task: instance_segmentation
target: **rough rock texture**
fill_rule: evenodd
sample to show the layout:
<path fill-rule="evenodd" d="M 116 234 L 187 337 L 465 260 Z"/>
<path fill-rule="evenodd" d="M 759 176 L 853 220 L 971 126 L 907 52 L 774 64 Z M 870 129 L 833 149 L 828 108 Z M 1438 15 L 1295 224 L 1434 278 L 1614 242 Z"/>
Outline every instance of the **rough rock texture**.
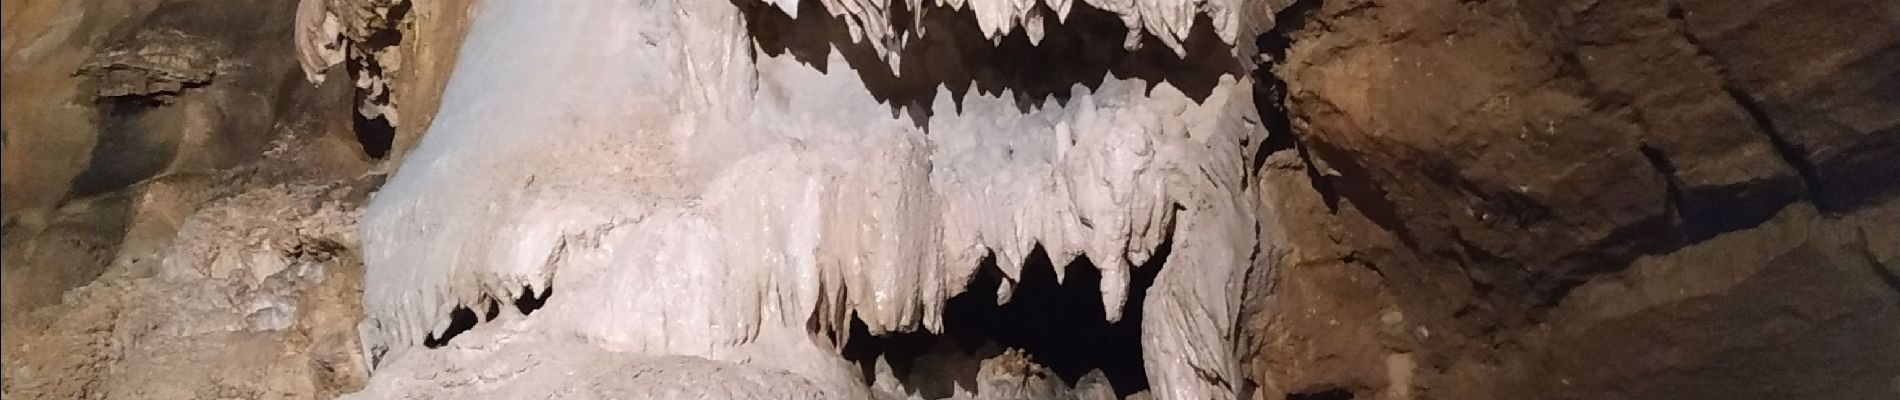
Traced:
<path fill-rule="evenodd" d="M 3 394 L 25 398 L 331 398 L 634 398 L 1103 398 L 1432 399 L 1892 398 L 1900 394 L 1900 35 L 1900 4 L 1874 0 L 1821 3 L 1768 0 L 1328 1 L 636 1 L 166 0 L 95 2 L 4 0 L 4 267 Z"/>
<path fill-rule="evenodd" d="M 0 52 L 6 60 L 0 71 L 8 79 L 0 80 L 0 106 L 6 117 L 0 125 L 4 127 L 4 168 L 0 168 L 7 199 L 1 204 L 9 236 L 19 230 L 14 226 L 45 218 L 42 212 L 29 212 L 51 208 L 62 200 L 73 180 L 88 164 L 87 154 L 97 141 L 95 110 L 89 105 L 92 94 L 80 85 L 85 79 L 75 74 L 97 50 L 104 47 L 115 26 L 149 12 L 157 2 L 125 1 L 91 7 L 75 2 L 35 0 L 10 0 L 0 5 L 4 10 L 5 36 L 0 41 Z"/>
<path fill-rule="evenodd" d="M 359 140 L 371 158 L 399 158 L 413 148 L 422 133 L 431 123 L 470 19 L 474 1 L 386 0 L 299 0 L 297 8 L 294 43 L 300 65 L 311 83 L 322 83 L 327 69 L 345 69 L 356 89 L 357 115 L 351 119 Z"/>
<path fill-rule="evenodd" d="M 5 355 L 3 392 L 7 398 L 328 398 L 360 387 L 367 371 L 353 323 L 360 319 L 361 264 L 354 248 L 356 210 L 380 179 L 365 175 L 370 165 L 349 133 L 349 87 L 300 85 L 290 47 L 290 3 L 236 1 L 58 2 L 5 2 L 5 229 L 0 349 Z"/>
<path fill-rule="evenodd" d="M 169 247 L 147 251 L 123 250 L 109 273 L 88 285 L 67 293 L 64 304 L 8 316 L 6 394 L 30 398 L 310 398 L 334 396 L 360 386 L 367 371 L 351 323 L 359 316 L 360 262 L 346 249 L 353 247 L 354 207 L 347 202 L 352 186 L 280 186 L 243 193 L 217 202 L 185 220 Z"/>
<path fill-rule="evenodd" d="M 245 3 L 239 6 L 192 2 L 126 3 L 134 9 L 122 10 L 118 4 L 96 8 L 69 6 L 48 32 L 89 29 L 107 33 L 91 40 L 48 34 L 16 46 L 6 66 L 6 234 L 6 309 L 28 309 L 56 302 L 59 293 L 101 274 L 124 230 L 128 199 L 122 190 L 144 180 L 168 176 L 202 175 L 253 163 L 270 150 L 285 148 L 287 132 L 299 132 L 315 142 L 310 152 L 282 155 L 284 159 L 309 161 L 284 164 L 299 167 L 318 163 L 364 169 L 349 140 L 313 133 L 348 127 L 320 111 L 291 109 L 322 103 L 323 91 L 294 85 L 294 60 L 284 59 L 284 46 L 267 39 L 291 40 L 288 26 L 250 24 L 250 18 L 290 17 L 290 6 Z M 335 170 L 298 170 L 296 174 L 336 177 Z M 46 257 L 57 262 L 14 262 L 18 256 Z M 78 231 L 93 232 L 61 241 L 52 238 Z M 72 277 L 38 282 L 44 274 Z M 16 25 L 23 31 L 35 25 Z"/>
<path fill-rule="evenodd" d="M 1363 398 L 1889 398 L 1900 392 L 1895 336 L 1900 330 L 1894 272 L 1900 217 L 1893 215 L 1900 137 L 1900 76 L 1893 73 L 1900 42 L 1894 35 L 1865 34 L 1900 30 L 1900 5 L 1877 1 L 1835 3 L 1654 1 L 1422 2 L 1316 1 L 1301 3 L 1282 16 L 1280 62 L 1273 72 L 1286 83 L 1284 108 L 1294 134 L 1263 164 L 1262 181 L 1286 241 L 1276 276 L 1251 279 L 1278 282 L 1265 310 L 1251 314 L 1258 355 L 1252 369 L 1268 396 L 1347 395 Z"/>
<path fill-rule="evenodd" d="M 533 325 L 514 316 L 493 320 L 457 338 L 457 342 L 425 353 L 393 360 L 378 372 L 378 380 L 347 398 L 374 399 L 451 399 L 472 398 L 603 399 L 761 398 L 790 399 L 864 398 L 863 393 L 855 396 L 826 395 L 816 384 L 792 371 L 686 356 L 633 356 L 622 353 L 602 351 L 598 346 L 570 339 L 558 339 L 523 331 Z"/>
<path fill-rule="evenodd" d="M 394 130 L 390 145 L 390 158 L 396 161 L 415 147 L 425 130 L 431 126 L 472 15 L 473 1 L 443 0 L 409 0 L 403 23 L 398 26 L 398 31 L 403 40 L 394 45 L 401 61 L 400 67 L 381 66 L 392 76 L 390 107 L 401 109 L 404 121 L 393 126 Z"/>

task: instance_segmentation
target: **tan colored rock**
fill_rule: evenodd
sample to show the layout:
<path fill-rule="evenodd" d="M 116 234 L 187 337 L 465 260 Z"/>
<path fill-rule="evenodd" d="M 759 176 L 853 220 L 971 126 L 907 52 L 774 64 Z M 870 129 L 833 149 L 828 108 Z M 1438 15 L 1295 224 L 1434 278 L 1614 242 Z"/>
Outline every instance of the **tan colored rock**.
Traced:
<path fill-rule="evenodd" d="M 89 94 L 80 86 L 84 79 L 74 75 L 96 50 L 103 47 L 112 29 L 125 21 L 136 20 L 156 6 L 155 2 L 129 1 L 91 6 L 82 3 L 59 1 L 11 0 L 3 5 L 7 11 L 1 48 L 7 61 L 0 73 L 0 110 L 4 110 L 4 145 L 0 150 L 6 197 L 3 213 L 8 225 L 20 223 L 30 227 L 45 223 L 45 212 L 63 199 L 73 178 L 87 166 L 89 152 L 97 140 L 96 124 Z"/>
<path fill-rule="evenodd" d="M 354 205 L 362 200 L 350 184 L 322 186 L 294 185 L 253 190 L 219 201 L 186 219 L 168 245 L 156 248 L 127 247 L 105 275 L 67 294 L 62 304 L 7 317 L 6 395 L 30 398 L 194 398 L 227 396 L 283 398 L 329 397 L 356 390 L 367 372 L 353 324 L 360 316 L 360 266 L 353 249 Z"/>
<path fill-rule="evenodd" d="M 413 149 L 425 131 L 433 122 L 458 55 L 459 46 L 474 15 L 471 1 L 443 0 L 411 0 L 408 21 L 400 26 L 403 37 L 408 38 L 404 44 L 397 47 L 403 65 L 393 70 L 392 103 L 403 112 L 404 123 L 396 125 L 391 154 L 391 164 L 399 162 L 401 157 Z"/>

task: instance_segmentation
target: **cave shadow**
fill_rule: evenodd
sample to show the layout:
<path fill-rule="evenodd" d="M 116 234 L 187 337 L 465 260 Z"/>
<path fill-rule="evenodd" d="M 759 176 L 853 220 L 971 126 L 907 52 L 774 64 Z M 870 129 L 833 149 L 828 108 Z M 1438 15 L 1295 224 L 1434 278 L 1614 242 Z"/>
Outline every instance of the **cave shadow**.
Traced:
<path fill-rule="evenodd" d="M 447 345 L 454 338 L 472 329 L 480 322 L 493 321 L 499 317 L 503 308 L 502 301 L 485 295 L 476 305 L 483 309 L 479 317 L 476 310 L 467 305 L 459 305 L 450 312 L 450 326 L 439 337 L 433 332 L 426 334 L 424 340 L 424 346 L 431 349 Z M 537 295 L 531 286 L 523 286 L 521 292 L 517 297 L 507 300 L 521 316 L 527 316 L 542 308 L 555 291 L 551 285 Z"/>
<path fill-rule="evenodd" d="M 178 152 L 179 133 L 172 129 L 164 129 L 166 121 L 161 118 L 144 118 L 154 109 L 163 104 L 155 98 L 138 96 L 97 100 L 95 119 L 98 123 L 96 143 L 90 153 L 86 166 L 73 180 L 64 202 L 99 195 L 129 187 L 137 183 L 159 175 L 173 162 Z M 177 119 L 176 112 L 168 117 Z"/>
<path fill-rule="evenodd" d="M 1052 98 L 1066 105 L 1074 85 L 1083 85 L 1093 93 L 1107 77 L 1143 80 L 1149 91 L 1162 82 L 1170 83 L 1198 103 L 1205 101 L 1223 75 L 1242 76 L 1246 68 L 1232 46 L 1221 41 L 1207 16 L 1197 13 L 1189 36 L 1182 45 L 1188 56 L 1181 58 L 1150 34 L 1136 52 L 1123 49 L 1126 29 L 1117 15 L 1077 1 L 1066 21 L 1059 21 L 1054 11 L 1039 3 L 1032 12 L 1043 13 L 1045 37 L 1035 46 L 1021 28 L 1014 29 L 995 45 L 983 36 L 972 11 L 929 5 L 921 24 L 926 34 L 919 38 L 911 32 L 912 11 L 900 1 L 891 3 L 894 35 L 905 39 L 891 43 L 900 61 L 897 71 L 867 43 L 855 43 L 843 18 L 831 15 L 819 2 L 800 1 L 796 19 L 776 7 L 756 0 L 732 0 L 743 12 L 748 31 L 764 56 L 790 55 L 796 60 L 822 72 L 831 69 L 829 57 L 834 47 L 857 76 L 875 99 L 892 107 L 894 114 L 909 114 L 920 128 L 926 126 L 939 90 L 949 90 L 959 114 L 965 97 L 973 90 L 982 95 L 1002 96 L 1007 89 L 1021 112 L 1033 111 Z"/>
<path fill-rule="evenodd" d="M 1169 256 L 1170 243 L 1164 243 L 1149 261 L 1133 269 L 1122 319 L 1113 323 L 1107 322 L 1099 289 L 1101 277 L 1094 264 L 1084 256 L 1064 266 L 1066 278 L 1058 284 L 1053 263 L 1039 245 L 1029 256 L 1010 302 L 996 306 L 998 288 L 1005 277 L 991 256 L 986 258 L 965 292 L 946 301 L 942 333 L 916 332 L 871 336 L 862 321 L 853 316 L 852 333 L 843 353 L 847 359 L 858 365 L 867 383 L 874 380 L 878 358 L 884 358 L 902 387 L 925 398 L 948 398 L 957 386 L 975 389 L 981 361 L 1002 353 L 1004 349 L 1021 349 L 1036 363 L 1046 367 L 1071 389 L 1089 372 L 1099 370 L 1119 398 L 1149 389 L 1142 357 L 1141 337 L 1142 305 L 1149 289 Z M 937 364 L 929 367 L 950 376 L 917 376 L 920 357 L 932 357 Z"/>

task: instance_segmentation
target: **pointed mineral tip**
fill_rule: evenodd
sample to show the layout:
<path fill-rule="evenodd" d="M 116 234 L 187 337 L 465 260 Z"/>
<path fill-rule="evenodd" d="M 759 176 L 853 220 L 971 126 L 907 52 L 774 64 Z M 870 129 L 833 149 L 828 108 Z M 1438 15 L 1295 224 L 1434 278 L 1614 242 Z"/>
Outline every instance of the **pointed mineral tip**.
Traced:
<path fill-rule="evenodd" d="M 453 323 L 453 318 L 439 318 L 434 326 L 428 333 L 439 341 L 444 339 Z"/>
<path fill-rule="evenodd" d="M 1239 16 L 1235 9 L 1223 7 L 1215 10 L 1210 10 L 1210 13 L 1217 15 L 1210 15 L 1210 19 L 1215 25 L 1215 31 L 1224 43 L 1229 44 L 1236 44 L 1238 39 L 1240 27 Z"/>
<path fill-rule="evenodd" d="M 1178 59 L 1186 59 L 1186 51 L 1182 42 L 1185 40 L 1185 36 L 1176 37 L 1168 34 L 1158 34 L 1157 37 L 1162 39 L 1163 44 L 1171 50 Z"/>
<path fill-rule="evenodd" d="M 849 34 L 852 39 L 852 43 L 860 43 L 864 42 L 864 33 L 862 28 L 855 22 L 848 22 L 847 26 Z"/>
<path fill-rule="evenodd" d="M 1108 322 L 1118 322 L 1122 317 L 1129 286 L 1128 267 L 1126 263 L 1117 258 L 1110 261 L 1106 261 L 1100 266 L 1101 276 L 1100 287 L 1105 316 Z"/>
<path fill-rule="evenodd" d="M 993 253 L 993 260 L 1001 273 L 1003 274 L 1006 281 L 1017 281 L 1021 279 L 1022 275 L 1022 269 L 1027 260 L 1028 251 L 1014 251 L 1007 249 L 1000 249 Z"/>
<path fill-rule="evenodd" d="M 943 320 L 941 311 L 936 311 L 934 310 L 928 314 L 924 322 L 925 328 L 929 333 L 936 334 L 943 334 Z"/>
<path fill-rule="evenodd" d="M 1025 18 L 1022 24 L 1025 32 L 1032 46 L 1039 46 L 1040 42 L 1045 36 L 1042 16 L 1039 12 L 1030 11 L 1027 18 Z"/>
<path fill-rule="evenodd" d="M 996 292 L 996 305 L 1001 306 L 1009 303 L 1013 296 L 1015 287 L 1014 280 L 1006 278 L 1000 281 Z"/>
<path fill-rule="evenodd" d="M 1066 19 L 1069 15 L 1073 7 L 1075 0 L 1047 0 L 1046 4 L 1056 13 L 1058 22 L 1066 23 Z"/>
<path fill-rule="evenodd" d="M 799 14 L 798 12 L 799 0 L 767 0 L 775 5 L 781 10 L 793 19 L 797 19 Z"/>
<path fill-rule="evenodd" d="M 524 295 L 532 299 L 540 299 L 546 285 L 545 281 L 529 279 L 526 284 Z"/>

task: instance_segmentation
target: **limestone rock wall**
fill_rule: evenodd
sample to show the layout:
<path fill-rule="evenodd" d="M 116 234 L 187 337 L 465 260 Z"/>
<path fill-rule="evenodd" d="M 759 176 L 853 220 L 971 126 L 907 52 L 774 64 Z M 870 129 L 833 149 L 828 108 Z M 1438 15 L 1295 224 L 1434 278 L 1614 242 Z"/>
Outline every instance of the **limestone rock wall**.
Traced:
<path fill-rule="evenodd" d="M 355 250 L 356 209 L 379 182 L 349 128 L 350 92 L 346 85 L 313 86 L 302 82 L 290 52 L 292 4 L 273 2 L 5 2 L 4 130 L 5 206 L 0 348 L 5 354 L 3 390 L 7 398 L 327 398 L 359 389 L 367 375 L 353 323 L 360 318 L 361 265 Z"/>
<path fill-rule="evenodd" d="M 4 160 L 4 396 L 28 398 L 1094 398 L 1427 399 L 1893 398 L 1900 369 L 1900 127 L 1900 7 L 1881 1 L 1317 1 L 581 2 L 393 0 L 3 2 Z M 1053 338 L 983 324 L 1071 324 Z M 1056 350 L 1133 354 L 1132 365 L 1109 365 Z"/>
<path fill-rule="evenodd" d="M 1258 317 L 1256 376 L 1272 394 L 1347 394 L 1360 398 L 1882 398 L 1894 395 L 1895 331 L 1894 252 L 1896 163 L 1896 35 L 1900 20 L 1900 8 L 1883 2 L 1842 3 L 1647 1 L 1575 2 L 1403 2 L 1329 1 L 1300 3 L 1279 18 L 1286 49 L 1274 71 L 1286 84 L 1283 104 L 1292 138 L 1266 160 L 1262 176 L 1288 240 L 1275 281 L 1281 290 Z"/>

